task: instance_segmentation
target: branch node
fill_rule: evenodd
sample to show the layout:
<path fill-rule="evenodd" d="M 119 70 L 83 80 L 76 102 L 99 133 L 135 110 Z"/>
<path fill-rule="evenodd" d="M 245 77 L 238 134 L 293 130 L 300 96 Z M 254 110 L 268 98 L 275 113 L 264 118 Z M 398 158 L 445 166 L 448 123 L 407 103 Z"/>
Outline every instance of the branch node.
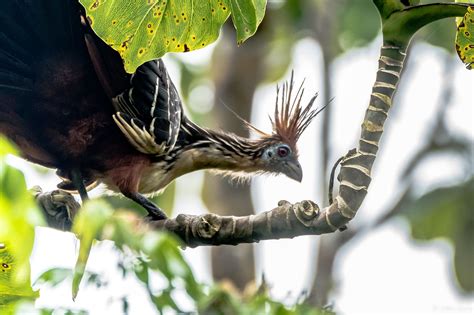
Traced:
<path fill-rule="evenodd" d="M 320 209 L 318 205 L 312 201 L 310 200 L 304 200 L 302 201 L 297 203 L 293 205 L 293 211 L 295 215 L 300 222 L 307 227 L 311 227 L 313 219 L 319 215 L 320 213 Z"/>
<path fill-rule="evenodd" d="M 289 201 L 285 200 L 280 200 L 278 203 L 278 205 L 279 207 L 284 206 L 291 205 L 291 203 Z"/>
<path fill-rule="evenodd" d="M 214 214 L 206 214 L 206 215 L 199 217 L 197 223 L 196 221 L 195 230 L 192 234 L 196 234 L 203 238 L 208 239 L 212 238 L 220 229 L 222 224 L 222 219 L 218 216 Z"/>

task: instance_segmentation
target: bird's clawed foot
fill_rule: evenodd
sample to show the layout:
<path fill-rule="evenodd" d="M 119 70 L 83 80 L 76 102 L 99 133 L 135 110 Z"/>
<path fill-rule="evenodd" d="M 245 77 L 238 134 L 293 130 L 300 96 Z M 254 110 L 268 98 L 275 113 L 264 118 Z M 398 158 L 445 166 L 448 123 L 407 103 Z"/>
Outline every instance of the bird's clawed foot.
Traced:
<path fill-rule="evenodd" d="M 133 192 L 125 191 L 121 192 L 127 197 L 134 201 L 143 207 L 148 213 L 147 218 L 151 221 L 155 221 L 167 219 L 167 216 L 163 210 L 161 209 L 151 201 L 149 200 L 145 197 L 137 192 Z"/>
<path fill-rule="evenodd" d="M 34 186 L 31 190 L 38 204 L 45 215 L 48 225 L 53 228 L 67 231 L 71 229 L 73 219 L 80 207 L 80 205 L 70 193 L 60 190 L 56 190 L 48 192 L 43 192 L 39 186 Z"/>

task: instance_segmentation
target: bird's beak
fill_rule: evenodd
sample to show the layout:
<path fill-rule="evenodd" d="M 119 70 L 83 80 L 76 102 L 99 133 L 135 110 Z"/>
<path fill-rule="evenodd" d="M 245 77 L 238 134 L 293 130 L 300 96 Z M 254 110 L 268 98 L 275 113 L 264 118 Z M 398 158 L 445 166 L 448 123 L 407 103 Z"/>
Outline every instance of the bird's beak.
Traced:
<path fill-rule="evenodd" d="M 300 163 L 296 160 L 292 160 L 294 161 L 290 161 L 285 164 L 285 169 L 283 173 L 290 178 L 299 182 L 301 182 L 303 177 L 303 174 L 302 169 Z"/>

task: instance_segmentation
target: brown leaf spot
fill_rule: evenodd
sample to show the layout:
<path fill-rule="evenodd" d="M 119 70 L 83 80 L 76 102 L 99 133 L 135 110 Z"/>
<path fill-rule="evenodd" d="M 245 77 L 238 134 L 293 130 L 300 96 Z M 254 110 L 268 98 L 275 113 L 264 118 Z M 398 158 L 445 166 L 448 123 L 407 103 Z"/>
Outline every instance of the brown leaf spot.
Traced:
<path fill-rule="evenodd" d="M 100 5 L 100 1 L 98 0 L 97 0 L 88 8 L 92 11 L 96 10 L 99 6 Z"/>
<path fill-rule="evenodd" d="M 185 42 L 184 47 L 184 52 L 186 52 L 190 51 L 190 50 L 187 44 Z"/>

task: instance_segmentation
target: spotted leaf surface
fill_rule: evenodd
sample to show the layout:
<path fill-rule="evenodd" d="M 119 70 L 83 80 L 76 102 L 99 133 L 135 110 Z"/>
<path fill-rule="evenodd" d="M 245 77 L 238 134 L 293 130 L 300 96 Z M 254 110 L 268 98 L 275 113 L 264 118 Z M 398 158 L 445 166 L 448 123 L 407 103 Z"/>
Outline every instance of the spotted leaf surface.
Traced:
<path fill-rule="evenodd" d="M 461 60 L 466 64 L 468 69 L 472 69 L 474 62 L 474 7 L 469 7 L 466 13 L 463 18 L 458 24 L 456 38 L 456 50 Z"/>
<path fill-rule="evenodd" d="M 106 0 L 79 0 L 86 10 L 88 21 L 97 35 L 113 48 L 118 51 L 124 61 L 125 69 L 128 73 L 133 73 L 137 67 L 147 61 L 158 58 L 169 52 L 185 52 L 205 47 L 217 39 L 220 29 L 231 13 L 237 32 L 237 39 L 239 44 L 254 34 L 265 13 L 266 0 Z"/>

